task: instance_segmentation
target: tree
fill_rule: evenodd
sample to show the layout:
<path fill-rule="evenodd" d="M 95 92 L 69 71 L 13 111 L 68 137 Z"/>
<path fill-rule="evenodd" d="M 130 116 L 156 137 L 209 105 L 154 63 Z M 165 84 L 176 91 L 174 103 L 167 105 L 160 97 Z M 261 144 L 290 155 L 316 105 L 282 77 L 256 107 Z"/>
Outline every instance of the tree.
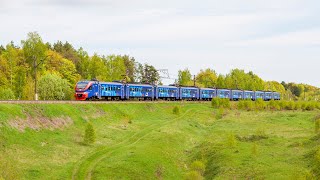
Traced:
<path fill-rule="evenodd" d="M 197 74 L 196 79 L 197 83 L 198 83 L 203 86 L 206 87 L 215 87 L 217 82 L 217 73 L 213 70 L 209 68 L 208 68 L 204 70 L 199 70 L 201 71 Z"/>
<path fill-rule="evenodd" d="M 189 86 L 193 84 L 192 77 L 191 73 L 189 69 L 184 69 L 186 70 L 179 70 L 178 75 L 178 82 L 180 86 Z"/>
<path fill-rule="evenodd" d="M 39 81 L 39 89 L 40 99 L 43 100 L 66 100 L 70 98 L 71 94 L 69 86 L 67 81 L 64 79 L 55 74 L 47 74 L 43 76 L 42 76 Z"/>
<path fill-rule="evenodd" d="M 48 58 L 44 65 L 45 65 L 46 71 L 51 73 L 54 74 L 59 74 L 62 78 L 67 80 L 69 84 L 70 87 L 73 87 L 75 85 L 76 81 L 80 79 L 80 75 L 78 74 L 75 66 L 72 61 L 64 58 L 59 54 L 53 51 L 50 50 L 46 53 L 48 53 Z"/>
<path fill-rule="evenodd" d="M 225 82 L 225 77 L 221 74 L 220 74 L 217 79 L 216 87 L 219 88 L 227 88 Z"/>
<path fill-rule="evenodd" d="M 28 39 L 24 41 L 22 41 L 23 49 L 25 57 L 30 66 L 31 68 L 32 66 L 32 70 L 34 73 L 34 80 L 35 84 L 34 88 L 35 100 L 38 100 L 37 87 L 37 72 L 38 68 L 41 68 L 43 63 L 46 59 L 47 58 L 46 53 L 47 47 L 43 42 L 39 34 L 35 32 L 31 32 L 29 33 L 28 34 Z"/>
<path fill-rule="evenodd" d="M 12 90 L 8 88 L 3 87 L 1 88 L 0 89 L 0 100 L 11 100 L 15 99 L 15 98 L 14 94 Z"/>
<path fill-rule="evenodd" d="M 160 77 L 159 73 L 158 72 L 155 68 L 154 66 L 147 64 L 145 64 L 143 68 L 143 72 L 142 79 L 141 83 L 149 83 L 154 84 L 159 83 Z"/>
<path fill-rule="evenodd" d="M 94 129 L 91 123 L 87 123 L 86 130 L 85 128 L 84 143 L 88 145 L 90 144 L 93 144 L 95 142 L 96 138 L 95 130 Z"/>

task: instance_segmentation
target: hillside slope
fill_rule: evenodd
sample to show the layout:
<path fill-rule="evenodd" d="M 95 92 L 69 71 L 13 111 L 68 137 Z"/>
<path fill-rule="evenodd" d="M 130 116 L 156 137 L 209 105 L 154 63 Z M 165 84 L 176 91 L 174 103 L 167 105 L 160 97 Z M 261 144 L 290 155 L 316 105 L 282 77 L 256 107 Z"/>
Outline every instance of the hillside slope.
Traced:
<path fill-rule="evenodd" d="M 157 103 L 153 104 L 10 104 L 0 104 L 0 178 L 9 179 L 134 179 L 175 179 L 192 178 L 194 169 L 207 179 L 244 178 L 296 178 L 309 176 L 312 172 L 307 155 L 311 152 L 313 147 L 310 143 L 315 136 L 314 131 L 314 118 L 318 113 L 317 111 L 307 112 L 296 111 L 262 112 L 253 112 L 224 110 L 220 112 L 211 108 L 209 104 L 183 103 Z M 84 130 L 88 122 L 91 122 L 96 132 L 97 140 L 93 145 L 87 145 L 83 143 Z M 175 114 L 172 109 L 178 105 L 180 112 Z M 197 161 L 204 170 L 200 170 L 193 164 Z M 222 112 L 222 118 L 216 115 Z"/>

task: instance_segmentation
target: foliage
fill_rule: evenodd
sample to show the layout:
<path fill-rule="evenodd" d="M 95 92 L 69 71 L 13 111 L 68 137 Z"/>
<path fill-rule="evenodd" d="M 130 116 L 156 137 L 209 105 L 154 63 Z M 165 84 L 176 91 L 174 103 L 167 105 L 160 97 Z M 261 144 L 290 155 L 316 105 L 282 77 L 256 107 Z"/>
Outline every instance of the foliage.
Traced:
<path fill-rule="evenodd" d="M 179 70 L 178 73 L 178 84 L 181 86 L 189 86 L 193 85 L 192 77 L 191 73 L 189 69 L 184 69 L 186 70 Z"/>
<path fill-rule="evenodd" d="M 212 69 L 208 68 L 204 70 L 199 70 L 201 71 L 197 74 L 196 79 L 197 85 L 203 87 L 215 87 L 216 85 L 217 77 L 217 73 Z"/>
<path fill-rule="evenodd" d="M 180 107 L 179 106 L 175 106 L 173 109 L 173 114 L 178 115 L 180 114 Z"/>
<path fill-rule="evenodd" d="M 127 82 L 149 83 L 154 84 L 161 84 L 160 76 L 156 68 L 149 64 L 141 64 L 133 57 L 126 55 L 102 55 L 96 54 L 90 55 L 81 47 L 77 49 L 70 43 L 58 41 L 52 44 L 43 41 L 38 32 L 29 32 L 26 40 L 22 40 L 20 47 L 11 42 L 6 45 L 0 45 L 0 87 L 5 87 L 12 90 L 16 99 L 27 100 L 34 99 L 35 92 L 38 87 L 37 80 L 49 73 L 56 74 L 67 81 L 69 92 L 73 91 L 73 87 L 78 80 L 83 79 L 91 80 L 95 78 L 101 81 L 112 81 L 117 80 Z M 196 78 L 196 86 L 201 87 L 215 87 L 219 88 L 257 90 L 274 91 L 280 92 L 283 100 L 293 100 L 316 101 L 320 100 L 320 89 L 316 87 L 304 84 L 291 83 L 271 81 L 264 81 L 258 76 L 251 71 L 247 72 L 240 69 L 233 69 L 227 74 L 218 74 L 214 69 L 206 68 L 197 73 Z M 189 69 L 179 70 L 176 82 L 182 86 L 194 86 L 193 77 Z M 300 109 L 311 110 L 318 108 L 316 104 L 295 104 L 295 108 L 291 102 L 288 106 L 283 106 L 279 109 Z M 275 104 L 277 110 L 283 104 Z"/>
<path fill-rule="evenodd" d="M 70 99 L 71 95 L 71 94 L 68 83 L 65 79 L 63 79 L 57 75 L 48 73 L 48 74 L 45 75 L 41 77 L 41 78 L 39 81 L 39 89 L 40 99 L 45 100 L 65 100 Z"/>
<path fill-rule="evenodd" d="M 90 123 L 88 123 L 85 130 L 84 141 L 84 143 L 88 145 L 93 144 L 96 140 L 96 134 L 92 124 Z"/>
<path fill-rule="evenodd" d="M 3 87 L 2 89 L 0 86 L 0 100 L 14 100 L 15 98 L 15 96 L 12 90 L 8 88 Z"/>
<path fill-rule="evenodd" d="M 202 175 L 201 177 L 201 174 L 197 171 L 193 171 L 195 170 L 191 171 L 188 173 L 187 174 L 185 178 L 187 180 L 200 180 L 204 179 Z"/>

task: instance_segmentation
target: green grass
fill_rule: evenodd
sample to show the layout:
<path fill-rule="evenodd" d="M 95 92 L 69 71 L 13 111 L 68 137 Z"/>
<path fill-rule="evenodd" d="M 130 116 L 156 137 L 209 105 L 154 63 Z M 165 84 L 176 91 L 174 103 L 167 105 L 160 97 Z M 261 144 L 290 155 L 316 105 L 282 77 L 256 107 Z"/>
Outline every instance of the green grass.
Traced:
<path fill-rule="evenodd" d="M 318 115 L 318 111 L 260 111 L 218 110 L 212 109 L 210 103 L 184 103 L 175 102 L 171 103 L 139 104 L 18 104 L 0 104 L 0 178 L 15 179 L 177 179 L 183 179 L 193 171 L 192 166 L 195 162 L 202 163 L 206 166 L 203 175 L 206 179 L 303 179 L 314 175 L 313 154 L 319 143 L 316 137 L 314 117 Z M 84 145 L 83 140 L 84 132 L 88 121 L 94 126 L 96 133 L 96 142 L 92 145 Z M 17 129 L 12 127 L 13 121 L 21 127 L 21 124 L 32 127 L 36 125 L 41 129 L 24 128 Z M 174 107 L 179 107 L 179 113 L 174 113 Z"/>

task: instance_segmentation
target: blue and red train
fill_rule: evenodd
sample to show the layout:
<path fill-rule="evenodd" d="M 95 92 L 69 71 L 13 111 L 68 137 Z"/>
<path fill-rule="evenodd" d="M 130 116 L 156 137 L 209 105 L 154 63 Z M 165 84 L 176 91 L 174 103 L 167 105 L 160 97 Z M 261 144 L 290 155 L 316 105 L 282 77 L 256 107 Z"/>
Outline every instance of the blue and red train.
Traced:
<path fill-rule="evenodd" d="M 211 100 L 216 97 L 221 98 L 225 98 L 236 101 L 245 99 L 249 99 L 253 100 L 261 99 L 266 101 L 273 100 L 280 100 L 281 98 L 280 93 L 276 92 L 266 91 L 259 91 L 239 90 L 225 89 L 207 88 L 187 87 L 165 86 L 160 85 L 138 84 L 125 84 L 118 82 L 110 82 L 88 81 L 81 81 L 76 84 L 75 91 L 75 96 L 76 100 L 129 100 L 133 99 L 146 100 L 160 100 L 158 99 L 175 101 L 178 100 L 194 100 L 207 101 Z"/>

